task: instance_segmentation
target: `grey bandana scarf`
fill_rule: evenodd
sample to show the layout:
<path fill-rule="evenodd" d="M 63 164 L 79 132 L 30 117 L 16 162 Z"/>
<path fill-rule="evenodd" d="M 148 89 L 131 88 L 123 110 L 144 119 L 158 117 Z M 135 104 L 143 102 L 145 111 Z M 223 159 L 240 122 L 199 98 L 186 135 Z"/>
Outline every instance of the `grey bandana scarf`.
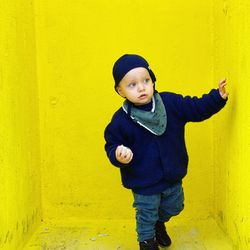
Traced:
<path fill-rule="evenodd" d="M 139 109 L 132 105 L 129 101 L 125 100 L 122 107 L 124 111 L 128 114 L 135 123 L 137 123 L 154 134 L 158 136 L 162 135 L 165 131 L 167 126 L 167 116 L 164 104 L 163 103 L 162 99 L 159 93 L 155 92 L 152 99 L 152 107 L 151 111 L 146 111 Z"/>

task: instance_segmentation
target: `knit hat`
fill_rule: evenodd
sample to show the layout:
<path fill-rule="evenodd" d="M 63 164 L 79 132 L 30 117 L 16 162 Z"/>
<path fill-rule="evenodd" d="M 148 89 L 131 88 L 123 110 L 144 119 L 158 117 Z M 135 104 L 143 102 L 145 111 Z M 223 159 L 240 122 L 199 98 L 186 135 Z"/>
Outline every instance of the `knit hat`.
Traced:
<path fill-rule="evenodd" d="M 122 56 L 115 62 L 115 63 L 113 67 L 113 75 L 115 82 L 115 90 L 116 88 L 122 79 L 126 74 L 128 72 L 133 69 L 138 67 L 142 67 L 147 69 L 152 80 L 152 82 L 156 82 L 156 78 L 147 61 L 142 57 L 138 55 L 132 54 L 126 54 Z"/>

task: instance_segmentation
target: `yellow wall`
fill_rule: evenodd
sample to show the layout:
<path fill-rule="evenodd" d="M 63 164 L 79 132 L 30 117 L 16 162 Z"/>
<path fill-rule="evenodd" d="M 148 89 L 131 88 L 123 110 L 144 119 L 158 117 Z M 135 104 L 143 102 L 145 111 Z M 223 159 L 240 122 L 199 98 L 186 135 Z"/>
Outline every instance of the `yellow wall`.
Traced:
<path fill-rule="evenodd" d="M 14 1 L 0 0 L 0 181 L 0 249 L 15 250 L 20 248 L 30 236 L 40 221 L 41 213 L 40 192 L 40 164 L 38 118 L 38 94 L 36 80 L 36 69 L 34 20 L 33 19 L 32 1 L 28 0 L 16 0 Z"/>
<path fill-rule="evenodd" d="M 250 103 L 249 99 L 250 93 L 249 85 L 250 79 L 250 32 L 250 6 L 248 0 L 226 0 L 222 1 L 214 1 L 214 25 L 215 29 L 214 38 L 214 79 L 222 74 L 226 74 L 228 78 L 230 93 L 230 100 L 227 108 L 220 118 L 215 120 L 214 127 L 214 141 L 213 145 L 214 149 L 215 175 L 214 195 L 215 199 L 214 205 L 215 213 L 217 220 L 233 240 L 235 248 L 241 250 L 250 249 L 250 223 L 249 219 L 250 213 L 250 181 L 249 163 L 250 147 Z"/>
<path fill-rule="evenodd" d="M 219 114 L 208 121 L 198 124 L 188 124 L 186 135 L 190 158 L 189 173 L 184 182 L 186 197 L 186 207 L 181 217 L 202 218 L 213 215 L 233 240 L 236 249 L 244 250 L 249 248 L 250 241 L 249 234 L 250 230 L 249 217 L 250 206 L 249 197 L 249 173 L 248 169 L 250 137 L 249 92 L 248 88 L 250 51 L 249 19 L 250 7 L 248 0 L 190 1 L 147 1 L 138 0 L 132 1 L 70 0 L 37 0 L 34 14 L 32 1 L 24 0 L 7 1 L 1 0 L 0 5 L 0 175 L 0 249 L 18 249 L 30 236 L 41 217 L 41 195 L 44 220 L 91 219 L 127 219 L 134 218 L 131 193 L 121 187 L 119 171 L 110 165 L 104 151 L 103 131 L 115 110 L 120 107 L 122 100 L 114 91 L 111 70 L 114 62 L 122 53 L 139 53 L 147 58 L 157 77 L 157 89 L 199 96 L 217 85 L 218 80 L 225 76 L 228 77 L 230 97 L 227 107 Z M 40 171 L 40 160 L 42 164 L 42 175 Z M 39 185 L 42 176 L 42 189 Z"/>
<path fill-rule="evenodd" d="M 134 218 L 131 194 L 121 186 L 119 171 L 108 163 L 104 150 L 103 132 L 114 111 L 120 107 L 122 100 L 114 91 L 111 71 L 114 61 L 124 53 L 138 53 L 147 58 L 157 77 L 157 89 L 175 91 L 183 94 L 200 95 L 217 86 L 218 79 L 213 83 L 212 64 L 212 2 L 195 0 L 187 1 L 140 1 L 105 1 L 91 0 L 87 1 L 37 0 L 36 5 L 36 23 L 38 58 L 38 74 L 40 94 L 40 115 L 42 163 L 42 194 L 44 219 L 95 219 L 104 218 L 119 219 Z M 213 174 L 212 161 L 212 120 L 199 124 L 190 124 L 187 128 L 187 142 L 190 154 L 189 174 L 185 181 L 186 199 L 186 207 L 183 217 L 207 217 L 212 209 Z"/>

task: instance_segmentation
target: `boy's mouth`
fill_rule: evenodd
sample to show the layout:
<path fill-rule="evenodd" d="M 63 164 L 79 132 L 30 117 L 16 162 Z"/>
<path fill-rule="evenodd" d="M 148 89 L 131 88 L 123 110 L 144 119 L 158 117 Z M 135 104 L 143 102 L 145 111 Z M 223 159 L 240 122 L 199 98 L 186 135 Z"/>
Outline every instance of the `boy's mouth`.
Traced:
<path fill-rule="evenodd" d="M 143 94 L 139 96 L 139 99 L 143 99 L 147 97 L 147 94 Z"/>

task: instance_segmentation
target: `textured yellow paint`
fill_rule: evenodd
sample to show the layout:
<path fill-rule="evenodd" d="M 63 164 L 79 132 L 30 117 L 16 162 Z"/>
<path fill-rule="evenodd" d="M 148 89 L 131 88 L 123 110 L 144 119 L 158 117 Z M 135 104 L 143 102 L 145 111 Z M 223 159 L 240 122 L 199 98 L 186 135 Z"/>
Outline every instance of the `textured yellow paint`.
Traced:
<path fill-rule="evenodd" d="M 187 1 L 137 1 L 83 1 L 37 0 L 36 11 L 37 21 L 36 25 L 38 58 L 38 75 L 40 90 L 40 100 L 41 144 L 43 169 L 42 182 L 44 219 L 76 218 L 97 219 L 129 219 L 134 218 L 131 193 L 121 187 L 119 171 L 109 163 L 104 151 L 103 131 L 115 110 L 119 108 L 123 100 L 114 92 L 111 72 L 114 61 L 123 53 L 139 53 L 147 58 L 158 79 L 157 90 L 166 90 L 198 96 L 209 91 L 211 87 L 217 87 L 217 81 L 212 83 L 212 2 L 195 0 Z M 212 191 L 213 183 L 211 135 L 212 129 L 212 121 L 207 121 L 202 124 L 190 124 L 187 129 L 187 142 L 190 154 L 190 172 L 185 182 L 186 198 L 186 209 L 182 216 L 193 217 L 207 217 L 211 210 Z"/>
<path fill-rule="evenodd" d="M 40 221 L 41 213 L 40 196 L 41 192 L 40 185 L 40 153 L 38 121 L 38 95 L 36 79 L 36 59 L 35 38 L 32 1 L 24 0 L 17 0 L 13 1 L 1 0 L 0 3 L 0 249 L 7 250 L 16 250 L 21 248 L 31 235 Z"/>
<path fill-rule="evenodd" d="M 214 180 L 215 198 L 214 207 L 217 220 L 233 240 L 235 249 L 245 250 L 250 248 L 250 181 L 249 183 L 250 175 L 249 169 L 250 153 L 250 90 L 249 86 L 250 78 L 250 32 L 250 4 L 248 0 L 225 0 L 223 1 L 214 1 L 214 24 L 215 28 L 214 39 L 214 58 L 215 78 L 226 72 L 230 86 L 231 95 L 227 110 L 222 114 L 221 119 L 215 120 L 214 141 L 214 151 L 215 173 Z"/>

